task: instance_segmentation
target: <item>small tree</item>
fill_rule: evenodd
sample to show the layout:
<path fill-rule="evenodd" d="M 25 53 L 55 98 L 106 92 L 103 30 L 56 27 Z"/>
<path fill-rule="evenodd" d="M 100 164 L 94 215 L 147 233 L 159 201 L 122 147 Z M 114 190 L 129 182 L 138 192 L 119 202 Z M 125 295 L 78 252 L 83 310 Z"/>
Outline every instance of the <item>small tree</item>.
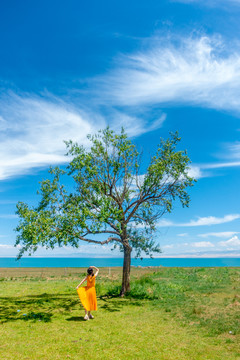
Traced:
<path fill-rule="evenodd" d="M 160 252 L 159 246 L 155 244 L 153 237 L 157 225 L 157 221 L 163 214 L 172 212 L 172 203 L 177 197 L 184 207 L 189 205 L 189 196 L 186 192 L 186 188 L 193 185 L 194 179 L 188 175 L 188 165 L 190 161 L 185 151 L 176 151 L 176 146 L 180 139 L 177 134 L 171 134 L 169 139 L 161 141 L 144 174 L 140 174 L 141 155 L 122 129 L 121 134 L 115 134 L 110 128 L 99 131 L 97 135 L 88 136 L 92 148 L 87 149 L 71 141 L 65 143 L 68 150 L 67 155 L 71 156 L 71 161 L 65 170 L 58 168 L 51 168 L 52 180 L 47 179 L 41 182 L 41 200 L 37 208 L 29 208 L 27 204 L 20 201 L 17 205 L 17 213 L 20 218 L 19 224 L 16 229 L 19 233 L 15 245 L 23 244 L 18 256 L 19 259 L 26 250 L 31 254 L 40 245 L 52 248 L 56 246 L 70 245 L 77 248 L 80 240 L 95 244 L 113 244 L 114 248 L 118 246 L 124 255 L 121 296 L 130 290 L 130 275 L 131 253 L 134 248 L 137 258 L 144 252 L 151 257 L 153 252 Z M 74 181 L 75 186 L 73 191 L 67 191 L 67 187 L 63 185 L 64 175 L 71 177 Z M 103 233 L 106 238 L 102 241 Z"/>

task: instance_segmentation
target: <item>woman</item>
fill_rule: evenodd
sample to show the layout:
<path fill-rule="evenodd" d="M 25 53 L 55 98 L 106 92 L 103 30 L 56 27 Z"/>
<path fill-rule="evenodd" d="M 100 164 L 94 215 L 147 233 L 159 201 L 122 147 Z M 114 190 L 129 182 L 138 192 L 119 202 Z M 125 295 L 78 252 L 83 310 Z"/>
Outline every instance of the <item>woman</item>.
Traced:
<path fill-rule="evenodd" d="M 97 310 L 97 302 L 95 286 L 95 279 L 97 276 L 99 272 L 98 268 L 94 266 L 90 266 L 87 270 L 87 275 L 80 283 L 76 288 L 81 302 L 85 310 L 85 314 L 84 319 L 85 320 L 93 319 L 94 318 L 92 314 L 91 313 L 92 310 Z M 80 287 L 84 281 L 87 281 L 87 286 L 83 287 L 80 288 Z M 95 275 L 93 270 L 93 268 L 94 270 L 95 269 L 96 271 Z"/>

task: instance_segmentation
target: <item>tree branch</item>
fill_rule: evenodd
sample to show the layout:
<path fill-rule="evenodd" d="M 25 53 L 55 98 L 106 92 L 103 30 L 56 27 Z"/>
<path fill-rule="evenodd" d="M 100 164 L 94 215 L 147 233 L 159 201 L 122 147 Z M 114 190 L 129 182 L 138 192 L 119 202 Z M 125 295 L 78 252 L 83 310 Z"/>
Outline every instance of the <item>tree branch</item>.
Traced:
<path fill-rule="evenodd" d="M 102 245 L 106 244 L 112 241 L 116 241 L 121 242 L 120 238 L 110 237 L 106 240 L 102 241 L 93 240 L 91 239 L 87 239 L 79 235 L 76 236 L 76 237 L 83 241 L 85 241 L 89 243 L 101 244 Z M 74 233 L 73 235 L 75 235 Z"/>
<path fill-rule="evenodd" d="M 101 233 L 106 234 L 110 234 L 119 235 L 120 237 L 120 233 L 118 233 L 115 231 L 108 230 L 96 231 L 92 232 L 94 231 L 87 230 L 89 231 L 84 235 L 82 236 L 86 236 L 90 234 L 103 234 Z"/>
<path fill-rule="evenodd" d="M 152 200 L 158 199 L 165 195 L 166 193 L 170 191 L 171 187 L 173 187 L 178 180 L 176 179 L 173 183 L 168 186 L 166 186 L 168 187 L 159 193 L 161 194 L 151 196 L 144 198 L 148 195 L 143 196 L 143 198 L 136 201 L 135 200 L 136 205 L 129 215 L 126 220 L 126 223 L 128 223 L 131 218 L 135 213 L 141 204 L 149 200 L 154 199 Z"/>

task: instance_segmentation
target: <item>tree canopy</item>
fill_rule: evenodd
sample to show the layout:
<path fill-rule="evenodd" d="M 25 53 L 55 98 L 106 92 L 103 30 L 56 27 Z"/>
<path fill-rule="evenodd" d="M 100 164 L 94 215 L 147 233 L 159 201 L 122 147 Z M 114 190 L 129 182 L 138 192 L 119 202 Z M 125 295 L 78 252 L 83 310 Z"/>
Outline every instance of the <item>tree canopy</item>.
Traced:
<path fill-rule="evenodd" d="M 188 174 L 190 160 L 185 151 L 177 151 L 176 147 L 180 140 L 178 133 L 171 134 L 167 140 L 161 139 L 155 155 L 151 157 L 147 166 L 143 170 L 142 157 L 134 144 L 127 136 L 123 128 L 119 135 L 107 127 L 94 135 L 87 136 L 91 147 L 87 148 L 71 141 L 66 141 L 67 155 L 70 159 L 68 166 L 63 169 L 58 167 L 50 168 L 51 179 L 42 180 L 39 193 L 41 198 L 39 204 L 35 207 L 30 207 L 21 201 L 17 205 L 17 213 L 19 217 L 19 223 L 16 229 L 18 233 L 15 245 L 22 244 L 18 257 L 20 258 L 26 250 L 30 254 L 38 249 L 39 245 L 51 248 L 67 245 L 78 247 L 80 241 L 97 244 L 111 244 L 124 252 L 122 295 L 130 289 L 130 274 L 131 252 L 134 248 L 137 257 L 144 253 L 150 255 L 161 250 L 154 240 L 154 236 L 159 218 L 164 214 L 172 212 L 174 200 L 179 199 L 183 206 L 188 206 L 190 199 L 186 189 L 196 181 Z M 69 188 L 64 182 L 66 176 L 73 180 L 74 186 Z"/>

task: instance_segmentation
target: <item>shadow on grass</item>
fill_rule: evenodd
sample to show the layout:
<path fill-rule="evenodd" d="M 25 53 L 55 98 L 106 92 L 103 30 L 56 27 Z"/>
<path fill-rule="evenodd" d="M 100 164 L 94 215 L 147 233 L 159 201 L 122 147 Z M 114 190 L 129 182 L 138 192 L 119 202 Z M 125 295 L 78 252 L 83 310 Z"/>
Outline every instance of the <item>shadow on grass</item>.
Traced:
<path fill-rule="evenodd" d="M 109 294 L 102 295 L 98 297 L 101 300 L 105 302 L 109 300 L 114 300 L 122 304 L 127 301 L 131 302 L 132 305 L 141 305 L 141 301 L 138 300 L 144 300 L 146 299 L 145 294 L 139 296 L 138 293 L 135 297 L 135 294 L 131 293 L 126 293 L 123 297 L 119 294 L 111 294 L 107 293 Z"/>
<path fill-rule="evenodd" d="M 27 321 L 34 321 L 50 322 L 54 313 L 61 313 L 68 312 L 78 305 L 80 300 L 74 298 L 68 294 L 49 294 L 45 293 L 37 295 L 29 295 L 21 297 L 0 297 L 0 323 L 5 323 L 7 322 L 20 320 Z"/>
<path fill-rule="evenodd" d="M 13 297 L 0 297 L 0 323 L 3 323 L 15 321 L 30 321 L 35 322 L 37 321 L 48 322 L 52 321 L 52 317 L 56 314 L 58 315 L 65 314 L 82 306 L 76 295 L 60 293 L 60 294 L 43 293 L 36 295 L 27 295 L 20 297 L 19 296 Z M 126 305 L 140 306 L 141 302 L 125 298 L 120 298 L 119 295 L 108 295 L 110 294 L 98 297 L 99 305 L 99 309 L 110 312 L 119 312 Z M 82 317 L 72 317 L 65 320 L 69 321 L 82 321 Z"/>
<path fill-rule="evenodd" d="M 80 322 L 83 321 L 81 322 L 86 322 L 86 319 L 85 321 L 82 315 L 82 317 L 80 316 L 75 316 L 73 317 L 67 318 L 66 321 L 71 321 Z"/>
<path fill-rule="evenodd" d="M 29 321 L 29 320 L 34 322 L 39 321 L 46 322 L 50 322 L 53 315 L 51 312 L 41 312 L 37 311 L 37 312 L 32 311 L 25 313 L 22 314 L 16 313 L 16 310 L 10 309 L 3 311 L 1 307 L 0 312 L 1 310 L 0 317 L 0 322 L 1 324 L 13 321 L 21 320 L 24 321 Z"/>
<path fill-rule="evenodd" d="M 103 309 L 109 312 L 120 312 L 121 310 L 121 308 L 120 307 L 116 307 L 116 305 L 114 304 L 106 304 L 102 306 L 101 305 L 101 309 Z"/>
<path fill-rule="evenodd" d="M 128 297 L 122 297 L 119 295 L 113 294 L 115 295 L 111 295 L 107 294 L 109 295 L 103 295 L 98 298 L 104 302 L 104 305 L 101 305 L 100 308 L 110 312 L 117 312 L 121 311 L 124 306 L 142 306 L 145 304 L 141 301 L 138 300 L 140 299 L 136 299 Z"/>

